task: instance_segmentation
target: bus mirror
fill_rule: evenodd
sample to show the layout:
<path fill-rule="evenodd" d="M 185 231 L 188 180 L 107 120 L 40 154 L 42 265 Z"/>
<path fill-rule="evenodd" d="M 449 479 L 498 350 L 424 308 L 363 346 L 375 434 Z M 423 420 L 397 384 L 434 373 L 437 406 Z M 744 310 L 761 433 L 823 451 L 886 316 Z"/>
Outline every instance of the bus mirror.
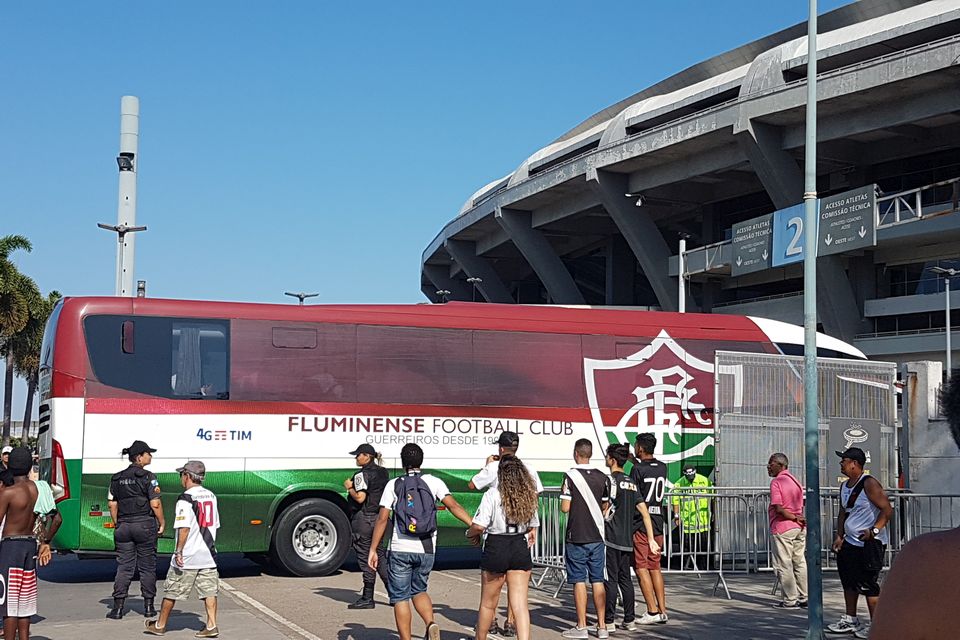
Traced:
<path fill-rule="evenodd" d="M 126 354 L 134 354 L 134 321 L 130 320 L 122 322 L 122 352 Z"/>

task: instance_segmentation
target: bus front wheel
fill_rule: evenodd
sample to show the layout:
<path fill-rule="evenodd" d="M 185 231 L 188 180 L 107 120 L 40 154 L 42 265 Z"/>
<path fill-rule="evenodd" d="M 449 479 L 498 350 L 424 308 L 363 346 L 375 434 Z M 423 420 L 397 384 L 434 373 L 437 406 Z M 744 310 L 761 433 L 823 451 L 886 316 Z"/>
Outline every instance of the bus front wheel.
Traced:
<path fill-rule="evenodd" d="M 294 503 L 284 510 L 277 521 L 270 555 L 275 564 L 296 576 L 326 576 L 336 571 L 343 563 L 350 549 L 351 528 L 348 519 L 341 509 L 332 503 L 321 498 L 307 498 Z"/>

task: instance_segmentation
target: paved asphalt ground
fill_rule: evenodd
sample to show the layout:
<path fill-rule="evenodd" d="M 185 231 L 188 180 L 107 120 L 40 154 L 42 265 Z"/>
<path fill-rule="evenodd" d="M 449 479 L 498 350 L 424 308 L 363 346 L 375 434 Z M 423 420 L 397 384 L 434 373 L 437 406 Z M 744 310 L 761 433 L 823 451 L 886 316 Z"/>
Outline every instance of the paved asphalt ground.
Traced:
<path fill-rule="evenodd" d="M 356 599 L 361 577 L 350 564 L 337 574 L 322 578 L 298 578 L 274 575 L 239 555 L 221 556 L 221 574 L 225 583 L 220 598 L 219 626 L 223 640 L 291 639 L 296 640 L 390 640 L 396 638 L 391 607 L 379 604 L 373 611 L 348 611 L 345 605 Z M 770 594 L 774 579 L 770 573 L 726 577 L 733 600 L 711 595 L 717 577 L 667 574 L 666 580 L 670 622 L 634 632 L 613 633 L 612 638 L 631 638 L 728 640 L 805 638 L 806 611 L 780 611 L 770 608 L 776 599 Z M 128 605 L 131 610 L 121 621 L 105 620 L 115 567 L 114 560 L 81 560 L 64 555 L 40 571 L 40 615 L 34 621 L 32 637 L 38 640 L 108 640 L 144 637 L 138 585 L 134 583 Z M 442 552 L 429 582 L 442 640 L 472 638 L 479 597 L 479 574 L 473 552 Z M 531 590 L 530 601 L 534 640 L 555 640 L 573 621 L 571 592 L 565 589 L 556 600 L 550 591 Z M 188 640 L 203 625 L 203 603 L 193 600 L 178 603 L 165 637 Z M 835 572 L 825 576 L 825 617 L 830 623 L 842 613 L 842 596 Z M 415 616 L 414 636 L 424 633 L 422 625 Z M 377 602 L 386 602 L 382 584 L 378 584 Z M 166 572 L 167 561 L 161 561 L 160 571 Z"/>

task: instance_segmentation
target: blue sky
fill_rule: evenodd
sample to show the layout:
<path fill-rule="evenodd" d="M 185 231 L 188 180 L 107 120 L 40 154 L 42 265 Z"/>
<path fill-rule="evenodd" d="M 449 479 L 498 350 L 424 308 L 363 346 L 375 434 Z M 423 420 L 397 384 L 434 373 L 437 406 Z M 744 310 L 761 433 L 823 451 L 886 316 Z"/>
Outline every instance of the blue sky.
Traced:
<path fill-rule="evenodd" d="M 116 240 L 95 222 L 116 222 L 120 96 L 131 93 L 141 99 L 138 222 L 150 228 L 137 241 L 136 278 L 147 280 L 150 296 L 280 302 L 284 290 L 320 292 L 319 302 L 421 302 L 418 261 L 425 246 L 478 187 L 515 169 L 523 159 L 597 111 L 695 63 L 806 19 L 806 1 L 760 0 L 637 2 L 590 4 L 567 2 L 398 3 L 266 2 L 63 3 L 10 1 L 0 5 L 0 186 L 0 234 L 21 233 L 33 240 L 34 253 L 15 256 L 18 264 L 46 290 L 55 288 L 68 295 L 113 294 Z M 846 3 L 821 0 L 821 13 Z"/>

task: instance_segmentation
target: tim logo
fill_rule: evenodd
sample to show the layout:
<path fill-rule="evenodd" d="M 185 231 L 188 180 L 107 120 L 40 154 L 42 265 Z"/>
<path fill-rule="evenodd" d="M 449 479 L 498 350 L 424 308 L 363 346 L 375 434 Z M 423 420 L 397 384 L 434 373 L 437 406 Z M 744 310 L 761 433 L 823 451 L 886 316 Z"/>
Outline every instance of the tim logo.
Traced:
<path fill-rule="evenodd" d="M 676 462 L 703 455 L 714 443 L 712 406 L 713 402 L 714 368 L 713 363 L 702 360 L 688 353 L 664 331 L 650 344 L 636 352 L 614 360 L 584 359 L 586 391 L 594 425 L 600 442 L 632 442 L 639 432 L 652 432 L 658 437 L 657 457 L 664 462 Z"/>

